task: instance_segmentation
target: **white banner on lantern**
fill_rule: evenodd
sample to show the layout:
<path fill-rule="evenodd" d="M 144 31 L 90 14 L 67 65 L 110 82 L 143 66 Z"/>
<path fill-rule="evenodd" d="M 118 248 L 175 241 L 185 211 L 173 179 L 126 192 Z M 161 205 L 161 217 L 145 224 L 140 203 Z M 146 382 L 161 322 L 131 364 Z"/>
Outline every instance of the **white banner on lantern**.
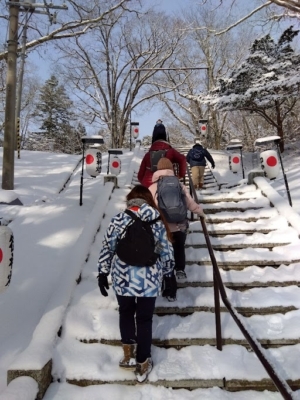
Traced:
<path fill-rule="evenodd" d="M 90 176 L 94 177 L 98 176 L 101 172 L 102 164 L 102 156 L 101 152 L 97 149 L 91 148 L 89 148 L 86 153 L 85 161 L 86 163 L 86 171 Z"/>
<path fill-rule="evenodd" d="M 110 159 L 110 173 L 114 175 L 116 175 L 120 174 L 121 170 L 121 160 L 116 156 L 114 156 L 114 157 Z"/>
<path fill-rule="evenodd" d="M 275 179 L 278 176 L 280 168 L 278 156 L 276 151 L 274 150 L 266 150 L 260 154 L 260 158 L 261 166 L 264 172 L 264 175 L 271 180 Z"/>
<path fill-rule="evenodd" d="M 234 173 L 236 173 L 240 170 L 241 164 L 241 158 L 240 154 L 236 153 L 234 153 L 229 155 L 229 166 L 230 170 Z"/>
<path fill-rule="evenodd" d="M 5 226 L 0 226 L 0 293 L 7 289 L 10 283 L 12 273 L 13 259 L 13 252 L 14 240 L 12 231 L 9 227 Z"/>
<path fill-rule="evenodd" d="M 132 134 L 133 138 L 137 139 L 139 135 L 139 126 L 135 125 L 136 126 L 132 126 Z"/>

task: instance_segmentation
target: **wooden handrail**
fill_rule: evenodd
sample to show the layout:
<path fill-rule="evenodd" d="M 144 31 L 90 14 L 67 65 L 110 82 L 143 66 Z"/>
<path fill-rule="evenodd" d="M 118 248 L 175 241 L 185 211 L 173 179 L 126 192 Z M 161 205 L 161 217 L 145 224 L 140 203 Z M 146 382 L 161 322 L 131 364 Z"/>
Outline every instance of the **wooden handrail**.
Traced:
<path fill-rule="evenodd" d="M 240 318 L 239 314 L 230 302 L 227 296 L 226 291 L 214 253 L 210 240 L 204 217 L 200 217 L 201 224 L 209 253 L 213 268 L 214 295 L 215 301 L 216 341 L 218 350 L 222 350 L 221 319 L 219 293 L 225 306 L 242 333 L 252 349 L 270 377 L 277 389 L 285 400 L 293 400 L 293 391 L 288 384 L 286 380 L 281 378 L 277 373 L 264 353 L 264 350 L 258 341 L 254 338 L 251 335 L 248 331 Z M 199 202 L 194 185 L 193 184 L 190 171 L 187 169 L 189 180 L 190 190 L 195 201 L 199 204 Z"/>

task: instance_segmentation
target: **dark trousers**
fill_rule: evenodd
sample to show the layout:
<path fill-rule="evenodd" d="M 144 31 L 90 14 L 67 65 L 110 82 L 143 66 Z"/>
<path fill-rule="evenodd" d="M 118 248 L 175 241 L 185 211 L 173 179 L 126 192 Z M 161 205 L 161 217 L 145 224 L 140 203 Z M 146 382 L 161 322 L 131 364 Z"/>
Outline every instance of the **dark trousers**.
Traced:
<path fill-rule="evenodd" d="M 119 306 L 119 324 L 122 344 L 128 344 L 137 343 L 137 362 L 142 363 L 151 356 L 152 330 L 152 322 L 155 305 L 156 297 L 141 297 L 121 296 L 117 295 L 117 299 Z"/>
<path fill-rule="evenodd" d="M 175 231 L 177 232 L 172 232 L 173 244 L 174 253 L 175 265 L 175 269 L 176 271 L 181 270 L 185 271 L 185 246 L 186 236 L 187 236 L 186 232 L 180 231 Z"/>

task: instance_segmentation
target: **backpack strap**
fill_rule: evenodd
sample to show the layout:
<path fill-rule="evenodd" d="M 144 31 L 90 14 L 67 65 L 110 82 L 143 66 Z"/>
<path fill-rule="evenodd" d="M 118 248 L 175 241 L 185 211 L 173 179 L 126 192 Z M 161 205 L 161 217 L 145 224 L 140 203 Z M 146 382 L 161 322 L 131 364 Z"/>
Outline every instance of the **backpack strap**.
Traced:
<path fill-rule="evenodd" d="M 127 214 L 134 220 L 137 220 L 138 218 L 135 213 L 128 209 L 126 209 L 125 212 Z"/>
<path fill-rule="evenodd" d="M 133 219 L 136 220 L 140 218 L 138 217 L 137 217 L 135 213 L 128 209 L 126 209 L 125 212 L 127 214 Z M 153 220 L 149 221 L 142 221 L 145 222 L 151 225 L 155 223 L 161 219 L 161 217 L 159 216 Z"/>

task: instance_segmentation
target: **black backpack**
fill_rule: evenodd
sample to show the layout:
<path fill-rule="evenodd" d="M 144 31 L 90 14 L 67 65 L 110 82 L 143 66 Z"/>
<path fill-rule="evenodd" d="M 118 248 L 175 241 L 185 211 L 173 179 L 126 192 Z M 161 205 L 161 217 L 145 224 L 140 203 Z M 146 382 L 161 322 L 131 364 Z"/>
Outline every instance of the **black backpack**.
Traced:
<path fill-rule="evenodd" d="M 125 235 L 117 241 L 116 252 L 120 260 L 131 266 L 150 266 L 154 265 L 160 255 L 155 252 L 155 244 L 154 237 L 151 225 L 157 222 L 161 218 L 159 217 L 151 221 L 143 221 L 134 212 L 127 210 L 124 212 L 132 218 L 132 221 L 125 228 L 121 236 L 122 236 L 125 230 Z"/>
<path fill-rule="evenodd" d="M 160 159 L 164 157 L 165 157 L 165 155 L 168 150 L 166 149 L 162 150 L 158 150 L 154 151 L 155 150 L 150 151 L 150 168 L 151 172 L 156 172 L 157 170 L 157 165 Z"/>
<path fill-rule="evenodd" d="M 184 221 L 187 217 L 187 210 L 186 197 L 182 187 L 179 180 L 176 176 L 164 176 L 160 177 L 157 183 L 157 196 L 158 206 L 164 215 L 167 221 L 171 223 L 176 223 Z"/>

